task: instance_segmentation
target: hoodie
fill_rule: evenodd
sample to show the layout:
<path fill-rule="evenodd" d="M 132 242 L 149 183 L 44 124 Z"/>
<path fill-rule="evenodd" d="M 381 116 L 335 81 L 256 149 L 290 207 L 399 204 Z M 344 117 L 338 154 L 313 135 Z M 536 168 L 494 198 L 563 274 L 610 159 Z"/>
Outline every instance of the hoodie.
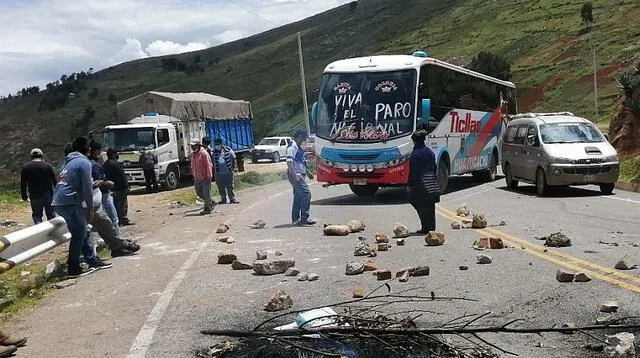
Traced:
<path fill-rule="evenodd" d="M 93 202 L 92 177 L 91 178 L 92 165 L 88 158 L 79 152 L 71 152 L 65 159 L 65 163 L 64 168 L 60 174 L 59 180 L 54 190 L 52 206 L 56 206 L 75 205 L 84 207 Z"/>

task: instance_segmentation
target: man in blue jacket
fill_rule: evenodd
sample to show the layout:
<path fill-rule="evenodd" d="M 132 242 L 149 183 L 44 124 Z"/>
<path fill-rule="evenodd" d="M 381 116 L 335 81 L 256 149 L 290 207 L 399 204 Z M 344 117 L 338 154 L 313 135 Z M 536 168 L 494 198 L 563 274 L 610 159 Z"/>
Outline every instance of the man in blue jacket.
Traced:
<path fill-rule="evenodd" d="M 76 137 L 72 144 L 72 152 L 66 156 L 64 168 L 60 174 L 58 182 L 54 190 L 52 205 L 56 213 L 64 218 L 71 236 L 67 264 L 69 277 L 76 277 L 84 275 L 98 268 L 111 267 L 111 263 L 100 260 L 94 254 L 88 243 L 87 223 L 92 220 L 94 215 L 92 181 L 91 172 L 92 166 L 87 157 L 90 149 L 89 140 L 85 137 Z M 81 253 L 89 266 L 89 270 L 80 266 L 80 257 Z"/>

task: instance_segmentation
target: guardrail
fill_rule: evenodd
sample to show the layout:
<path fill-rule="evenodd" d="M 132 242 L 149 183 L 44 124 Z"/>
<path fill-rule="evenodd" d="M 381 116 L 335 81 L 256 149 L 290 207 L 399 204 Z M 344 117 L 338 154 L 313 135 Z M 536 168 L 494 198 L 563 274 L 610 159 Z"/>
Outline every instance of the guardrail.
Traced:
<path fill-rule="evenodd" d="M 5 272 L 20 264 L 54 248 L 59 245 L 69 241 L 71 236 L 67 228 L 66 223 L 62 217 L 58 216 L 50 220 L 0 237 L 0 274 Z"/>

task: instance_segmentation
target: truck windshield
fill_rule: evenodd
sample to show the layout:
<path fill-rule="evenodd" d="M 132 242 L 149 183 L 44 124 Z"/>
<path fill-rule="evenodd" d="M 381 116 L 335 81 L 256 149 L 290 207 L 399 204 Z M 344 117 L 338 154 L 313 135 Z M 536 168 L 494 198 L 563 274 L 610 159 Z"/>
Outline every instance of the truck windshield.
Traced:
<path fill-rule="evenodd" d="M 280 139 L 276 138 L 264 138 L 257 144 L 260 145 L 268 145 L 275 146 L 279 145 L 280 141 Z"/>
<path fill-rule="evenodd" d="M 379 142 L 408 135 L 412 133 L 415 121 L 416 70 L 403 70 L 401 71 L 349 73 L 329 73 L 324 76 L 319 96 L 316 135 L 321 138 L 339 142 Z"/>
<path fill-rule="evenodd" d="M 151 146 L 156 147 L 155 136 L 155 129 L 151 127 L 148 128 L 123 128 L 106 130 L 104 134 L 104 141 L 106 146 L 120 151 L 133 150 L 139 150 Z"/>
<path fill-rule="evenodd" d="M 598 129 L 592 125 L 587 123 L 578 123 L 573 122 L 569 123 L 552 123 L 540 125 L 540 131 L 542 142 L 547 144 L 560 143 L 581 143 L 604 142 L 605 139 Z"/>

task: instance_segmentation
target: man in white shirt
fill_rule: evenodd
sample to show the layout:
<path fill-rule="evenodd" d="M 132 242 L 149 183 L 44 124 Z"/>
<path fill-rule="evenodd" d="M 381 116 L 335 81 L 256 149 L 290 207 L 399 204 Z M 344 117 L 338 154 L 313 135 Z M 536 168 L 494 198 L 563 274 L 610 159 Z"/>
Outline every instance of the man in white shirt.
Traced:
<path fill-rule="evenodd" d="M 313 225 L 317 222 L 309 217 L 310 213 L 311 193 L 306 179 L 307 175 L 312 180 L 314 175 L 308 171 L 305 152 L 301 146 L 303 142 L 307 137 L 307 132 L 303 130 L 297 130 L 293 136 L 294 142 L 292 142 L 287 149 L 287 177 L 292 186 L 294 196 L 292 210 L 292 223 L 296 225 Z"/>

